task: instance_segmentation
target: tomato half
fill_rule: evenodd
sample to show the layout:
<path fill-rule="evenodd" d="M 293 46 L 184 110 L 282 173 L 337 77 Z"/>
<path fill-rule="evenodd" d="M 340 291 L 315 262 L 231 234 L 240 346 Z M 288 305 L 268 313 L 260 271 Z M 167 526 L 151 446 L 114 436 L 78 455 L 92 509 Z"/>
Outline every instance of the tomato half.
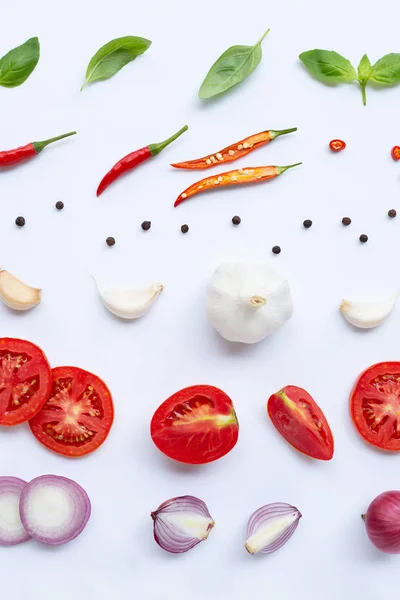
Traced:
<path fill-rule="evenodd" d="M 52 379 L 51 369 L 46 357 L 40 348 L 28 341 L 11 338 L 0 338 L 0 425 L 13 426 L 27 421 L 40 411 L 50 394 Z"/>
<path fill-rule="evenodd" d="M 352 419 L 355 426 L 364 440 L 373 445 L 382 449 L 394 452 L 400 451 L 400 362 L 383 362 L 372 366 L 362 373 L 356 382 L 350 397 L 350 410 Z"/>
<path fill-rule="evenodd" d="M 328 423 L 322 411 L 308 392 L 301 388 L 289 385 L 270 397 L 267 406 L 268 414 L 279 433 L 294 447 L 301 452 L 313 458 L 324 460 L 331 460 L 334 450 L 334 440 Z"/>
<path fill-rule="evenodd" d="M 183 463 L 192 464 L 205 464 L 216 460 L 227 454 L 235 445 L 238 439 L 238 423 L 232 401 L 223 391 L 215 387 L 207 385 L 196 385 L 180 390 L 161 404 L 154 414 L 151 423 L 151 436 L 158 449 L 170 458 Z"/>
<path fill-rule="evenodd" d="M 52 370 L 53 378 L 53 383 L 50 396 L 40 412 L 29 422 L 33 434 L 43 445 L 57 453 L 71 457 L 83 456 L 96 450 L 106 439 L 113 423 L 114 411 L 111 393 L 103 381 L 95 375 L 79 368 L 73 367 L 58 367 Z"/>

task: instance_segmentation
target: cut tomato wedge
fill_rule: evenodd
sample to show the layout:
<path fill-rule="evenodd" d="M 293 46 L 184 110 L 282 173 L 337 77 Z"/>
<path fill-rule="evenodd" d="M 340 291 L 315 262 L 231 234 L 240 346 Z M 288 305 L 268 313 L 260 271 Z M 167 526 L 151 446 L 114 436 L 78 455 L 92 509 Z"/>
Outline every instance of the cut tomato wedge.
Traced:
<path fill-rule="evenodd" d="M 400 362 L 383 362 L 372 366 L 362 373 L 356 382 L 350 397 L 350 410 L 353 423 L 364 440 L 375 446 L 388 451 L 396 452 L 400 451 Z"/>
<path fill-rule="evenodd" d="M 73 367 L 56 367 L 52 372 L 54 380 L 50 396 L 41 410 L 29 423 L 34 436 L 45 446 L 56 453 L 71 457 L 83 456 L 96 450 L 106 439 L 113 423 L 114 411 L 111 393 L 103 381 L 95 375 L 79 368 Z"/>
<path fill-rule="evenodd" d="M 14 426 L 29 420 L 41 410 L 51 391 L 52 379 L 51 369 L 46 357 L 40 348 L 28 341 L 11 338 L 0 338 L 0 425 L 9 426 Z"/>
<path fill-rule="evenodd" d="M 267 410 L 272 422 L 281 435 L 294 447 L 301 452 L 313 458 L 324 460 L 331 460 L 334 450 L 334 440 L 328 423 L 322 411 L 308 392 L 296 386 L 288 385 L 268 399 Z"/>
<path fill-rule="evenodd" d="M 151 423 L 151 436 L 156 446 L 170 458 L 183 463 L 192 464 L 205 464 L 216 460 L 227 454 L 235 445 L 238 439 L 238 423 L 232 401 L 223 391 L 215 387 L 207 385 L 196 385 L 181 390 L 173 395 L 160 405 L 153 417 Z"/>

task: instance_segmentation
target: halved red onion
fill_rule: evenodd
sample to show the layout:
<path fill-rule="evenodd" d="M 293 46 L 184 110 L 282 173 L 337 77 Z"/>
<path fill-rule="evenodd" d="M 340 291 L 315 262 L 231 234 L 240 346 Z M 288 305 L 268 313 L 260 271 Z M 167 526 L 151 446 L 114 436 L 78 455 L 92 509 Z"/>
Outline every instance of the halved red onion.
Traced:
<path fill-rule="evenodd" d="M 206 540 L 214 525 L 214 521 L 210 514 L 206 505 L 203 501 L 195 497 L 188 495 L 173 498 L 161 504 L 156 511 L 152 512 L 151 516 L 153 520 L 154 538 L 161 548 L 172 553 L 182 553 L 189 550 L 202 541 Z"/>
<path fill-rule="evenodd" d="M 286 503 L 273 503 L 262 507 L 252 514 L 248 522 L 247 537 L 245 547 L 250 554 L 262 553 L 266 554 L 274 552 L 283 546 L 293 534 L 297 527 L 299 520 L 302 516 L 298 509 Z"/>
<path fill-rule="evenodd" d="M 25 542 L 29 540 L 30 536 L 26 531 L 21 521 L 19 510 L 20 498 L 21 494 L 27 483 L 21 479 L 14 477 L 5 477 L 0 477 L 0 545 L 13 545 Z"/>
<path fill-rule="evenodd" d="M 383 552 L 391 554 L 400 554 L 400 491 L 389 491 L 381 494 L 375 498 L 369 506 L 366 514 L 362 516 L 365 521 L 366 528 L 368 536 L 371 541 L 377 548 Z"/>
<path fill-rule="evenodd" d="M 87 494 L 83 488 L 75 482 L 67 478 L 53 475 L 45 475 L 34 479 L 23 489 L 20 500 L 20 514 L 23 525 L 30 536 L 42 543 L 55 546 L 67 543 L 77 537 L 82 531 L 86 525 L 91 513 L 91 505 Z"/>

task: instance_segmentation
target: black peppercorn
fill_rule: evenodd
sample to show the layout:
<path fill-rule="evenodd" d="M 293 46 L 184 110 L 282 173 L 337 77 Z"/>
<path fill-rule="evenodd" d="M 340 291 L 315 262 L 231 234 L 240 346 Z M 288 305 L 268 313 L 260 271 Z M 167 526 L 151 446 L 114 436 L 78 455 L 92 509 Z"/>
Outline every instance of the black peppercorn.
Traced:
<path fill-rule="evenodd" d="M 396 210 L 394 209 L 392 209 L 388 211 L 388 216 L 391 218 L 395 218 L 397 214 Z"/>
<path fill-rule="evenodd" d="M 366 243 L 368 240 L 368 236 L 365 234 L 361 234 L 359 238 L 360 242 L 362 243 Z"/>
<path fill-rule="evenodd" d="M 308 219 L 303 222 L 304 229 L 305 228 L 310 228 L 312 225 L 312 221 Z"/>
<path fill-rule="evenodd" d="M 116 242 L 114 237 L 108 237 L 106 240 L 106 244 L 110 247 L 115 245 Z"/>
<path fill-rule="evenodd" d="M 342 224 L 345 226 L 347 226 L 351 224 L 351 219 L 348 217 L 344 217 L 342 220 Z"/>
<path fill-rule="evenodd" d="M 189 231 L 189 226 L 187 224 L 183 224 L 181 227 L 181 232 L 185 234 Z"/>
<path fill-rule="evenodd" d="M 55 205 L 56 209 L 58 210 L 62 210 L 64 207 L 64 203 L 61 201 L 57 201 Z"/>
<path fill-rule="evenodd" d="M 15 224 L 19 227 L 23 227 L 25 224 L 25 218 L 21 216 L 20 216 L 15 219 Z"/>
<path fill-rule="evenodd" d="M 149 230 L 151 227 L 151 221 L 145 221 L 141 224 L 141 228 L 145 231 Z"/>
<path fill-rule="evenodd" d="M 234 216 L 232 219 L 232 223 L 235 225 L 239 225 L 241 222 L 241 218 L 238 216 Z"/>
<path fill-rule="evenodd" d="M 281 250 L 282 249 L 278 246 L 274 246 L 272 249 L 272 252 L 277 255 L 278 254 L 280 254 Z"/>

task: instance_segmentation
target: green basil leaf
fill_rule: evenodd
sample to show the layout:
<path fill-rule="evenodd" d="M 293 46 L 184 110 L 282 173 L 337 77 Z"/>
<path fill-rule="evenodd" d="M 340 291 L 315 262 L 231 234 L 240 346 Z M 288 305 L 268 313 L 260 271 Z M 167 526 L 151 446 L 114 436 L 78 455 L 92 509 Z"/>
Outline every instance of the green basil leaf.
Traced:
<path fill-rule="evenodd" d="M 322 81 L 328 83 L 335 83 L 350 82 L 357 78 L 357 76 L 354 68 L 348 60 L 336 52 L 318 49 L 314 49 L 300 54 L 299 58 L 310 72 L 317 78 Z"/>
<path fill-rule="evenodd" d="M 117 38 L 102 46 L 91 59 L 87 68 L 85 81 L 81 89 L 83 89 L 87 83 L 107 79 L 114 75 L 127 64 L 146 51 L 151 46 L 151 41 L 144 38 L 132 36 L 124 36 L 126 37 Z"/>
<path fill-rule="evenodd" d="M 365 54 L 362 58 L 359 64 L 358 69 L 358 78 L 361 84 L 362 83 L 366 83 L 369 79 L 371 75 L 372 69 L 372 67 L 369 59 L 367 55 Z"/>
<path fill-rule="evenodd" d="M 17 87 L 26 81 L 35 68 L 39 60 L 40 54 L 40 47 L 38 37 L 34 37 L 29 39 L 23 44 L 11 50 L 0 59 L 0 85 L 8 88 Z"/>
<path fill-rule="evenodd" d="M 269 28 L 254 46 L 232 46 L 222 54 L 212 66 L 206 76 L 199 90 L 199 97 L 203 99 L 207 99 L 222 93 L 246 79 L 256 68 L 260 62 L 262 57 L 261 43 L 268 33 Z"/>
<path fill-rule="evenodd" d="M 400 83 L 400 53 L 391 53 L 383 57 L 374 64 L 372 68 L 371 81 L 383 85 L 390 85 Z"/>

